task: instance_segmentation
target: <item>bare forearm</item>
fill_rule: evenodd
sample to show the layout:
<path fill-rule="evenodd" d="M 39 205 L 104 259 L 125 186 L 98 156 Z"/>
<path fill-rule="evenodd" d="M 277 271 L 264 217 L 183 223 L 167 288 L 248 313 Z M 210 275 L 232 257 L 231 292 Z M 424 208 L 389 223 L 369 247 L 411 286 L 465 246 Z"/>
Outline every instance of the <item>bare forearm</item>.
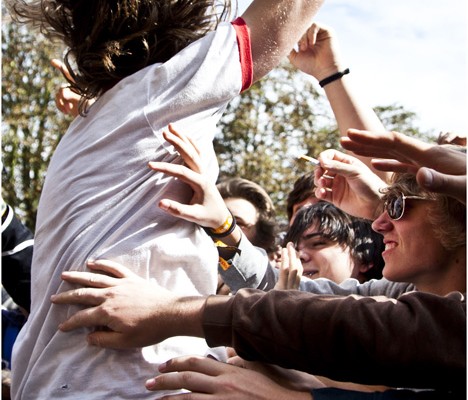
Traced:
<path fill-rule="evenodd" d="M 324 0 L 254 0 L 242 16 L 251 30 L 252 48 L 252 54 L 254 65 L 254 80 L 258 80 L 272 69 L 277 66 L 282 59 L 289 54 L 290 51 L 299 39 L 301 34 L 310 24 L 312 19 L 322 4 Z"/>
<path fill-rule="evenodd" d="M 349 128 L 365 130 L 373 132 L 384 132 L 385 128 L 371 107 L 358 100 L 353 90 L 350 76 L 345 76 L 340 79 L 327 84 L 324 88 L 339 128 L 340 136 L 347 136 L 347 132 Z M 388 172 L 378 171 L 371 165 L 369 157 L 355 156 L 368 166 L 382 179 L 387 180 L 388 176 Z"/>

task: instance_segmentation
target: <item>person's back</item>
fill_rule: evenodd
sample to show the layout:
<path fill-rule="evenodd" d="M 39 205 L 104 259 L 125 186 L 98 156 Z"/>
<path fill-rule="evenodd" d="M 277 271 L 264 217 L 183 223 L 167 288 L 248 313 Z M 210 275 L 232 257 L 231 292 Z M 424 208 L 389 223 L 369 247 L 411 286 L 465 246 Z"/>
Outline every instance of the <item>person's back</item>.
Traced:
<path fill-rule="evenodd" d="M 176 292 L 192 295 L 205 295 L 216 292 L 217 252 L 210 238 L 194 224 L 169 216 L 156 206 L 162 197 L 187 202 L 191 196 L 190 189 L 180 181 L 144 169 L 149 161 L 183 162 L 163 138 L 163 130 L 171 122 L 179 129 L 193 133 L 191 137 L 207 157 L 203 161 L 215 181 L 218 169 L 211 142 L 215 126 L 227 102 L 250 84 L 252 77 L 259 78 L 272 66 L 273 60 L 252 70 L 247 29 L 240 20 L 238 25 L 222 24 L 215 31 L 190 44 L 183 40 L 184 32 L 196 32 L 200 38 L 207 29 L 208 18 L 193 19 L 193 14 L 203 15 L 212 7 L 212 2 L 170 2 L 187 16 L 176 21 L 162 47 L 171 43 L 183 43 L 163 54 L 162 59 L 151 59 L 152 53 L 143 54 L 145 44 L 151 49 L 166 27 L 152 24 L 151 17 L 157 15 L 159 2 L 126 2 L 111 10 L 107 1 L 83 3 L 48 4 L 44 9 L 65 17 L 67 25 L 61 27 L 78 65 L 78 72 L 71 73 L 77 89 L 84 98 L 98 98 L 87 110 L 83 102 L 82 115 L 76 118 L 58 146 L 49 167 L 39 206 L 32 273 L 33 285 L 31 315 L 15 346 L 13 364 L 13 397 L 25 399 L 56 398 L 154 398 L 154 393 L 145 392 L 140 383 L 155 373 L 156 364 L 176 355 L 207 352 L 206 342 L 199 339 L 175 338 L 151 348 L 128 351 L 98 350 L 86 345 L 86 331 L 65 334 L 57 330 L 58 324 L 74 311 L 73 307 L 51 306 L 50 296 L 69 288 L 60 279 L 61 272 L 67 270 L 84 270 L 86 259 L 105 258 L 125 263 L 138 275 L 151 279 Z M 126 39 L 109 37 L 105 43 L 100 43 L 99 29 L 105 35 L 120 24 Z M 139 29 L 142 48 L 132 45 L 126 48 L 126 40 Z M 258 48 L 252 47 L 254 63 L 267 57 L 258 55 Z M 107 77 L 100 76 L 103 71 L 93 63 L 107 64 Z M 77 9 L 84 4 L 94 8 L 93 14 Z M 107 59 L 102 56 L 103 49 L 111 50 Z M 122 10 L 122 20 L 112 19 Z M 78 51 L 87 46 L 89 55 Z M 111 22 L 104 16 L 113 13 Z M 45 1 L 35 3 L 45 6 Z"/>

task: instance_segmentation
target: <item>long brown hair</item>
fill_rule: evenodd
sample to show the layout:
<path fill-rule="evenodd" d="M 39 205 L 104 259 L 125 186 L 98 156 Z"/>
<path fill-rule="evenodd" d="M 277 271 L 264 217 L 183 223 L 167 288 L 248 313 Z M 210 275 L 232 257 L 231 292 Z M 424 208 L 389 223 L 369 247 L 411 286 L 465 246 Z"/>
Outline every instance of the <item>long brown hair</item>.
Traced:
<path fill-rule="evenodd" d="M 226 19 L 230 13 L 230 1 L 226 0 L 47 0 L 36 0 L 29 2 L 22 0 L 10 0 L 8 6 L 13 18 L 17 21 L 31 24 L 40 28 L 41 32 L 48 37 L 61 39 L 68 48 L 64 61 L 72 77 L 71 88 L 85 99 L 95 98 L 113 86 L 122 79 L 151 64 L 165 62 L 185 47 L 215 28 L 220 21 Z"/>

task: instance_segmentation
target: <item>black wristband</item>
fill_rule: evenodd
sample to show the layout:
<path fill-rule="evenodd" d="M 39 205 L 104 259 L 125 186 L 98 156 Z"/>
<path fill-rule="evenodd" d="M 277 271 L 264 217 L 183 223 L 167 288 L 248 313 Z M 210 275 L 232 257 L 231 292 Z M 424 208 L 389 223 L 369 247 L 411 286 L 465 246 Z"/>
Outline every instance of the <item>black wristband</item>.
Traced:
<path fill-rule="evenodd" d="M 237 225 L 235 217 L 234 217 L 231 212 L 232 220 L 232 221 L 231 225 L 227 231 L 219 234 L 214 233 L 212 228 L 202 227 L 209 236 L 216 239 L 220 239 L 228 236 L 232 234 Z"/>
<path fill-rule="evenodd" d="M 350 72 L 349 68 L 347 68 L 341 72 L 338 72 L 328 77 L 323 79 L 324 80 L 319 81 L 319 85 L 322 87 L 336 80 L 340 79 L 345 75 L 350 73 Z"/>

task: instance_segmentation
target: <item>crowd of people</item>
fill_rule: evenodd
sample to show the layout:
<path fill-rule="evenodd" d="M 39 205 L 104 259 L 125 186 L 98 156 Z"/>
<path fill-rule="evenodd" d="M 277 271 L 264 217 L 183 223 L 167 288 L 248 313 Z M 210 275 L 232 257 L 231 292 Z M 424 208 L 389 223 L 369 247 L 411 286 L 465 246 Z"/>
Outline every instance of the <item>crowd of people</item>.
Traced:
<path fill-rule="evenodd" d="M 69 83 L 57 93 L 58 109 L 76 116 L 54 154 L 41 195 L 34 237 L 34 252 L 4 286 L 25 310 L 27 319 L 13 346 L 11 399 L 289 399 L 293 400 L 356 399 L 457 399 L 466 397 L 466 143 L 447 134 L 432 144 L 394 132 L 387 132 L 371 107 L 365 105 L 351 85 L 351 74 L 343 63 L 333 31 L 312 21 L 322 0 L 278 0 L 273 8 L 268 0 L 254 0 L 242 16 L 229 22 L 229 2 L 220 2 L 222 11 L 210 1 L 193 2 L 117 1 L 72 2 L 39 0 L 9 2 L 9 12 L 19 21 L 39 25 L 45 34 L 61 38 L 69 49 L 63 61 L 54 61 Z M 275 205 L 263 187 L 241 177 L 220 180 L 212 144 L 214 128 L 228 102 L 274 68 L 286 55 L 295 68 L 315 78 L 324 90 L 337 121 L 342 149 L 329 149 L 318 155 L 318 165 L 293 182 L 287 200 L 288 225 L 284 233 L 278 229 Z"/>

